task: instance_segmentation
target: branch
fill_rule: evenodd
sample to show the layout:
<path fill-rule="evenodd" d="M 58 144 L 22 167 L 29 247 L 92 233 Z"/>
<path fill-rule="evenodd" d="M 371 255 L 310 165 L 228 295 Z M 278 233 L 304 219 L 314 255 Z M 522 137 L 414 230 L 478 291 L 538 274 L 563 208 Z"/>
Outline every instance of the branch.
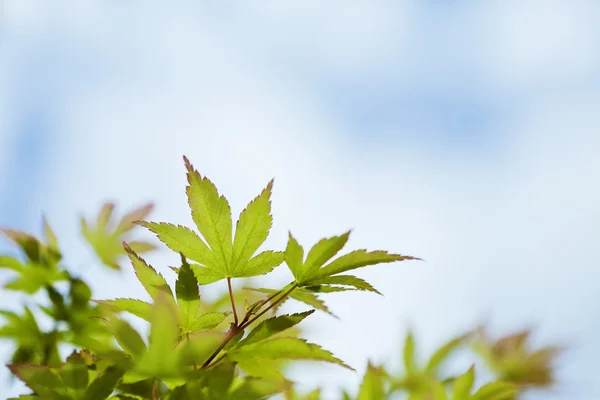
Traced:
<path fill-rule="evenodd" d="M 240 326 L 240 329 L 244 329 L 247 327 L 267 312 L 287 297 L 293 290 L 297 288 L 297 284 L 295 282 L 291 287 L 276 300 L 272 302 L 270 306 L 269 306 L 249 320 Z M 270 297 L 273 298 L 274 296 Z"/>

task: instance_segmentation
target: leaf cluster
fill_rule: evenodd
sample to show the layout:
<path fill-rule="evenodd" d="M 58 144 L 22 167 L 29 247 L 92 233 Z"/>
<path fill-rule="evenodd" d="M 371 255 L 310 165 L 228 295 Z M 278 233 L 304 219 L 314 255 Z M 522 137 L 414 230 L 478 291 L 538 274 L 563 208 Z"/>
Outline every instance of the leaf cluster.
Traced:
<path fill-rule="evenodd" d="M 353 371 L 349 365 L 321 346 L 301 338 L 299 325 L 317 310 L 333 315 L 321 297 L 335 292 L 354 291 L 381 293 L 369 283 L 354 274 L 354 270 L 375 265 L 419 259 L 410 256 L 379 250 L 371 251 L 363 249 L 343 253 L 351 232 L 322 239 L 306 251 L 290 232 L 285 250 L 261 250 L 269 235 L 273 220 L 271 213 L 272 180 L 240 213 L 234 226 L 231 209 L 226 198 L 184 158 L 188 185 L 186 191 L 194 229 L 176 223 L 144 221 L 153 207 L 147 205 L 129 212 L 118 220 L 113 217 L 114 205 L 106 203 L 93 221 L 81 218 L 81 232 L 102 264 L 112 269 L 121 269 L 120 258 L 126 255 L 139 282 L 147 293 L 148 300 L 132 298 L 127 295 L 113 299 L 92 299 L 92 292 L 81 276 L 77 277 L 63 265 L 57 238 L 45 221 L 43 242 L 28 234 L 6 229 L 1 231 L 21 249 L 22 257 L 0 256 L 0 266 L 18 277 L 4 285 L 5 289 L 32 295 L 44 291 L 46 303 L 23 308 L 23 312 L 0 311 L 6 323 L 0 327 L 0 338 L 12 340 L 16 349 L 9 365 L 10 371 L 33 391 L 20 399 L 99 400 L 103 399 L 238 400 L 266 399 L 279 393 L 289 400 L 317 400 L 322 397 L 320 388 L 301 396 L 286 376 L 287 366 L 298 361 L 327 362 Z M 423 366 L 417 361 L 413 334 L 407 336 L 403 352 L 404 372 L 394 375 L 381 365 L 369 364 L 355 397 L 344 391 L 340 398 L 361 400 L 390 398 L 402 392 L 412 399 L 459 400 L 513 399 L 523 389 L 532 385 L 543 386 L 552 382 L 550 362 L 555 354 L 550 351 L 527 352 L 522 339 L 491 342 L 470 332 L 452 340 L 439 348 Z M 457 377 L 443 377 L 442 365 L 451 354 L 468 345 L 474 345 L 500 379 L 474 388 L 474 367 Z M 161 272 L 139 255 L 154 248 L 154 244 L 129 239 L 136 224 L 147 228 L 180 260 L 179 265 L 165 270 L 176 275 L 175 286 L 171 287 Z M 251 278 L 267 274 L 284 263 L 291 273 L 292 281 L 278 289 L 255 287 Z M 309 310 L 293 314 L 279 314 L 280 306 L 290 299 L 309 305 Z M 200 288 L 210 284 L 219 285 L 224 295 L 212 300 L 203 295 Z M 38 319 L 43 316 L 53 321 L 54 328 L 48 331 L 40 329 Z M 66 343 L 76 349 L 64 360 L 58 347 Z M 146 335 L 136 329 L 132 316 L 149 328 Z M 235 290 L 235 279 L 244 288 Z"/>

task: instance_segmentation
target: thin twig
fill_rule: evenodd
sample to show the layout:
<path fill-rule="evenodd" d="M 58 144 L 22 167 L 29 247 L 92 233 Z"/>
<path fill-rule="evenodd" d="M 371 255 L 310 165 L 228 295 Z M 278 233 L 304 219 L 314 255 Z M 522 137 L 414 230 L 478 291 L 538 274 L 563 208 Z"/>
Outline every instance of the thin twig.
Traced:
<path fill-rule="evenodd" d="M 242 325 L 241 324 L 240 329 L 244 329 L 247 327 L 279 303 L 283 300 L 298 286 L 295 282 L 283 295 L 276 300 L 272 302 L 270 306 L 269 306 L 249 320 Z"/>
<path fill-rule="evenodd" d="M 228 344 L 230 340 L 234 338 L 241 330 L 240 328 L 236 326 L 232 326 L 230 330 L 227 334 L 223 341 L 219 346 L 211 355 L 205 362 L 202 366 L 202 368 L 206 368 L 211 362 L 221 351 Z"/>
<path fill-rule="evenodd" d="M 158 400 L 159 383 L 158 380 L 155 379 L 153 382 L 152 389 L 152 400 Z"/>

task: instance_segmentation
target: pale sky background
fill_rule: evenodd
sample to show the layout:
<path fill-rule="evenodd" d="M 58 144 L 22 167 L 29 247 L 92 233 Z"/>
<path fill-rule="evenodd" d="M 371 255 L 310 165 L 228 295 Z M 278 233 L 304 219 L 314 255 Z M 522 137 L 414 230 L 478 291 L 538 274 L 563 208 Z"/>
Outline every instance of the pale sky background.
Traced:
<path fill-rule="evenodd" d="M 283 248 L 290 229 L 306 248 L 322 237 L 355 229 L 348 247 L 391 250 L 424 258 L 427 262 L 384 265 L 359 273 L 385 294 L 332 294 L 327 302 L 342 321 L 318 314 L 306 325 L 307 335 L 358 369 L 358 375 L 335 367 L 309 365 L 293 375 L 306 388 L 325 384 L 332 399 L 338 386 L 355 389 L 369 359 L 399 365 L 401 337 L 413 325 L 424 352 L 481 321 L 489 321 L 496 336 L 528 326 L 536 327 L 536 343 L 563 342 L 571 347 L 559 368 L 560 388 L 529 399 L 599 399 L 597 375 L 600 352 L 600 277 L 597 253 L 600 219 L 600 4 L 597 0 L 399 1 L 239 1 L 159 3 L 153 1 L 101 2 L 4 0 L 0 26 L 0 224 L 39 234 L 42 213 L 54 224 L 70 265 L 92 283 L 96 298 L 145 297 L 129 270 L 116 274 L 97 265 L 78 235 L 78 213 L 93 215 L 103 200 L 115 200 L 122 210 L 152 200 L 158 205 L 152 219 L 192 225 L 185 199 L 183 154 L 229 198 L 235 216 L 275 176 L 273 200 L 274 225 L 268 247 Z M 172 280 L 166 266 L 174 257 L 165 251 L 146 257 Z M 23 392 L 23 386 L 8 387 L 5 369 L 0 376 L 0 399 Z M 284 266 L 265 283 L 283 285 L 290 276 Z M 0 290 L 0 307 L 14 306 L 14 294 Z M 2 343 L 0 353 L 4 360 L 10 349 Z M 3 240 L 0 251 L 14 252 Z"/>

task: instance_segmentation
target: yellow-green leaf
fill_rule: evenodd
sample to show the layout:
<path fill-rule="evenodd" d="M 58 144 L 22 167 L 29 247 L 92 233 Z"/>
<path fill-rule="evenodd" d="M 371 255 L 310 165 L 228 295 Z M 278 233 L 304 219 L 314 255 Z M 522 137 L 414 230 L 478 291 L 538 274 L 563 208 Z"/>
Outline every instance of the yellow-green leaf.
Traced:
<path fill-rule="evenodd" d="M 299 323 L 314 312 L 314 310 L 310 310 L 310 311 L 288 315 L 283 315 L 270 318 L 261 322 L 256 328 L 252 330 L 246 338 L 239 342 L 234 348 L 237 348 L 259 342 L 290 328 Z"/>
<path fill-rule="evenodd" d="M 322 239 L 312 247 L 307 256 L 307 258 L 304 264 L 302 278 L 306 276 L 310 276 L 317 270 L 338 253 L 345 245 L 349 238 L 350 230 L 342 235 Z"/>
<path fill-rule="evenodd" d="M 124 242 L 124 248 L 128 254 L 138 279 L 152 299 L 156 300 L 161 294 L 165 294 L 171 299 L 173 299 L 173 295 L 171 289 L 161 274 L 148 264 L 140 257 Z"/>
<path fill-rule="evenodd" d="M 193 167 L 186 157 L 184 157 L 187 173 L 188 182 L 187 191 L 188 200 L 192 213 L 192 217 L 200 232 L 207 242 L 221 267 L 228 273 L 232 273 L 231 259 L 232 261 L 232 223 L 230 206 L 224 196 L 220 196 L 214 184 L 208 179 L 200 175 Z"/>
<path fill-rule="evenodd" d="M 245 265 L 267 238 L 270 229 L 272 225 L 271 206 L 270 199 L 273 183 L 272 179 L 267 186 L 241 213 L 237 222 L 233 250 L 233 265 L 234 271 L 240 265 Z"/>
<path fill-rule="evenodd" d="M 383 372 L 380 367 L 376 367 L 369 363 L 367 369 L 359 389 L 357 400 L 366 400 L 385 399 L 385 384 Z"/>
<path fill-rule="evenodd" d="M 148 303 L 141 300 L 128 298 L 119 298 L 111 300 L 91 300 L 101 306 L 111 309 L 115 312 L 127 312 L 145 320 L 150 321 L 152 310 L 152 305 Z"/>
<path fill-rule="evenodd" d="M 191 327 L 194 322 L 199 317 L 200 298 L 198 284 L 197 280 L 189 265 L 183 256 L 182 259 L 182 266 L 179 271 L 175 287 L 179 311 L 180 311 L 180 321 L 182 333 L 192 332 Z"/>
<path fill-rule="evenodd" d="M 288 242 L 285 253 L 285 261 L 297 282 L 300 280 L 303 265 L 304 251 L 301 245 L 295 240 L 290 231 Z"/>
<path fill-rule="evenodd" d="M 204 242 L 195 232 L 188 228 L 183 226 L 166 223 L 140 222 L 140 224 L 156 234 L 159 240 L 176 253 L 182 253 L 185 257 L 195 261 L 206 267 L 219 269 L 214 259 L 214 255 Z"/>
<path fill-rule="evenodd" d="M 362 267 L 384 263 L 389 263 L 398 261 L 415 260 L 418 258 L 397 254 L 391 254 L 386 251 L 376 251 L 368 252 L 364 249 L 354 251 L 338 258 L 326 266 L 316 271 L 311 275 L 304 277 L 305 281 L 313 280 L 326 277 Z"/>
<path fill-rule="evenodd" d="M 249 261 L 243 266 L 239 266 L 233 275 L 233 277 L 249 277 L 267 274 L 282 263 L 284 259 L 284 252 L 264 251 Z"/>

